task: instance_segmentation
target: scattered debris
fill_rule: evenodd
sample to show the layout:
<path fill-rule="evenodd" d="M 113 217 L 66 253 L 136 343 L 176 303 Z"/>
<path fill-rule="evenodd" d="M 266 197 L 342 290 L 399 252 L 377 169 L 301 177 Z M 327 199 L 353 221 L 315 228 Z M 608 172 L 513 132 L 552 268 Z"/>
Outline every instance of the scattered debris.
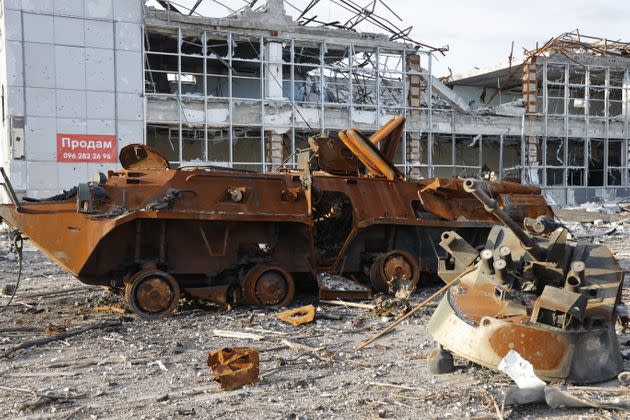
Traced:
<path fill-rule="evenodd" d="M 556 409 L 561 408 L 597 408 L 620 409 L 626 409 L 630 408 L 630 395 L 627 389 L 623 388 L 603 387 L 575 387 L 569 388 L 566 386 L 547 386 L 544 390 L 546 403 L 552 408 Z"/>
<path fill-rule="evenodd" d="M 117 313 L 123 315 L 127 313 L 127 309 L 118 306 L 114 306 L 108 305 L 110 306 L 98 306 L 94 308 L 94 311 L 101 312 L 112 312 Z"/>
<path fill-rule="evenodd" d="M 296 326 L 313 322 L 315 318 L 315 307 L 312 305 L 307 305 L 302 307 L 291 309 L 276 314 L 277 318 L 290 324 Z"/>
<path fill-rule="evenodd" d="M 369 304 L 353 302 L 349 302 L 338 299 L 336 300 L 321 300 L 320 298 L 319 303 L 322 304 L 334 305 L 338 306 L 351 307 L 363 309 L 374 310 L 375 306 L 374 304 Z"/>
<path fill-rule="evenodd" d="M 404 315 L 411 310 L 411 306 L 407 298 L 392 297 L 384 295 L 379 295 L 375 300 L 373 311 L 376 316 L 381 317 L 396 317 Z"/>
<path fill-rule="evenodd" d="M 538 378 L 534 372 L 533 365 L 526 360 L 522 358 L 520 354 L 514 350 L 510 350 L 498 365 L 498 370 L 508 375 L 517 385 L 517 387 L 511 387 L 506 391 L 505 400 L 505 405 L 517 405 L 544 402 L 545 398 L 545 389 L 546 383 Z"/>
<path fill-rule="evenodd" d="M 242 339 L 249 339 L 257 341 L 263 340 L 265 337 L 261 335 L 251 333 L 232 331 L 228 331 L 224 330 L 214 329 L 212 334 L 217 337 L 233 338 Z"/>
<path fill-rule="evenodd" d="M 210 351 L 208 355 L 207 365 L 212 370 L 215 381 L 219 382 L 223 390 L 233 390 L 257 382 L 259 374 L 259 353 L 257 349 L 244 347 L 236 347 Z"/>
<path fill-rule="evenodd" d="M 87 325 L 75 328 L 75 329 L 64 331 L 52 336 L 26 341 L 16 346 L 10 348 L 1 353 L 0 354 L 0 359 L 8 357 L 19 350 L 50 343 L 54 341 L 63 340 L 88 331 L 108 328 L 122 324 L 120 320 L 110 320 Z"/>

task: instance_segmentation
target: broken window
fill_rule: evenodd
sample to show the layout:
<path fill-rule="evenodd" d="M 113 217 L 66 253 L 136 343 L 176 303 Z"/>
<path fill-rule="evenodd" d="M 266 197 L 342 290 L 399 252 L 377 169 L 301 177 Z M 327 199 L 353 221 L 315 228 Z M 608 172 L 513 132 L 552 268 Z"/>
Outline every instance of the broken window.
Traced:
<path fill-rule="evenodd" d="M 586 67 L 581 65 L 575 65 L 571 64 L 573 65 L 569 65 L 569 81 L 568 81 L 570 85 L 579 85 L 584 86 L 586 82 Z"/>
<path fill-rule="evenodd" d="M 604 186 L 604 139 L 590 139 L 589 145 L 588 162 L 589 166 L 588 173 L 588 186 Z"/>
<path fill-rule="evenodd" d="M 455 143 L 455 153 L 456 175 L 465 178 L 478 176 L 480 172 L 479 161 L 480 156 L 479 156 L 482 138 L 482 135 L 470 136 L 456 136 Z"/>
<path fill-rule="evenodd" d="M 182 162 L 189 162 L 200 163 L 206 160 L 205 157 L 205 146 L 204 129 L 182 129 Z"/>
<path fill-rule="evenodd" d="M 549 166 L 564 166 L 564 139 L 555 137 L 548 137 L 546 143 L 547 144 L 546 151 L 546 164 Z"/>
<path fill-rule="evenodd" d="M 520 182 L 521 174 L 521 138 L 518 136 L 505 136 L 504 139 L 503 165 L 504 169 L 503 180 L 514 180 Z"/>
<path fill-rule="evenodd" d="M 451 135 L 443 134 L 434 134 L 433 136 L 432 161 L 434 169 L 434 176 L 441 177 L 450 177 L 454 175 L 453 154 L 453 140 Z"/>
<path fill-rule="evenodd" d="M 606 105 L 605 101 L 606 97 L 606 88 L 602 87 L 590 87 L 589 90 L 589 100 L 588 115 L 593 116 L 604 117 L 606 114 Z"/>
<path fill-rule="evenodd" d="M 565 113 L 565 107 L 564 109 L 565 99 L 565 86 L 558 86 L 554 85 L 552 86 L 548 86 L 547 92 L 548 108 L 548 114 L 555 115 L 561 115 Z"/>
<path fill-rule="evenodd" d="M 171 162 L 179 162 L 180 157 L 179 156 L 179 130 L 177 126 L 174 127 L 166 125 L 148 124 L 146 134 L 147 134 L 146 141 L 147 145 L 155 149 L 167 158 Z"/>
<path fill-rule="evenodd" d="M 260 129 L 244 127 L 235 127 L 233 134 L 233 155 L 234 167 L 252 170 L 261 171 L 262 169 L 262 145 L 264 144 L 262 141 Z"/>
<path fill-rule="evenodd" d="M 569 115 L 584 115 L 586 106 L 584 94 L 585 90 L 584 87 L 580 87 L 571 86 L 569 89 L 569 96 L 568 111 Z"/>
<path fill-rule="evenodd" d="M 607 176 L 608 180 L 608 185 L 622 185 L 622 162 L 623 146 L 624 140 L 612 140 L 612 139 L 608 141 L 608 172 Z"/>
<path fill-rule="evenodd" d="M 547 78 L 548 84 L 557 83 L 555 84 L 560 84 L 564 85 L 566 81 L 565 75 L 566 65 L 562 64 L 556 64 L 549 63 L 547 66 Z"/>
<path fill-rule="evenodd" d="M 487 173 L 490 177 L 493 172 L 495 177 L 500 177 L 500 138 L 497 136 L 484 136 L 482 140 L 483 141 L 482 154 L 482 172 Z"/>
<path fill-rule="evenodd" d="M 623 116 L 623 89 L 619 88 L 609 88 L 609 117 L 619 117 Z"/>

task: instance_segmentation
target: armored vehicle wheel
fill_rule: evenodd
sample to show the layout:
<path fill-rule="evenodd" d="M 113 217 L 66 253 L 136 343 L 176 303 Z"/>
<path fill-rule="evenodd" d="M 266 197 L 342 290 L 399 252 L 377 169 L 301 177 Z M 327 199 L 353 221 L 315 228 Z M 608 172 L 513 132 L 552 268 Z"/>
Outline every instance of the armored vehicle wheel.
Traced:
<path fill-rule="evenodd" d="M 380 292 L 387 293 L 393 293 L 396 286 L 394 283 L 396 279 L 410 281 L 415 289 L 418 283 L 420 275 L 420 270 L 417 260 L 413 255 L 406 251 L 400 250 L 393 250 L 375 260 L 370 269 L 370 280 L 374 289 Z"/>
<path fill-rule="evenodd" d="M 159 270 L 152 269 L 150 270 L 142 271 L 134 275 L 131 280 L 126 286 L 125 293 L 125 297 L 132 310 L 139 316 L 146 319 L 157 319 L 171 315 L 177 307 L 180 297 L 180 289 L 175 279 L 167 273 Z"/>
<path fill-rule="evenodd" d="M 286 306 L 292 302 L 295 294 L 295 287 L 294 280 L 291 274 L 280 267 L 274 266 L 259 265 L 251 269 L 245 276 L 243 283 L 243 297 L 244 303 L 255 305 L 272 306 Z"/>

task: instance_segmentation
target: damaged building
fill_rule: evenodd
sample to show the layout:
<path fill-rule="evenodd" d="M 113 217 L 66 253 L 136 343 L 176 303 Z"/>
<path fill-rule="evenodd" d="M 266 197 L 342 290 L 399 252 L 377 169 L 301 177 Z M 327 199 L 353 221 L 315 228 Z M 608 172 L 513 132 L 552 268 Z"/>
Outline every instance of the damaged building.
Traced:
<path fill-rule="evenodd" d="M 628 125 L 630 45 L 567 33 L 507 64 L 493 69 L 439 79 L 431 67 L 435 55 L 444 51 L 412 41 L 406 29 L 377 34 L 353 30 L 359 18 L 344 25 L 319 22 L 308 8 L 295 18 L 289 15 L 282 0 L 270 0 L 220 18 L 203 17 L 194 12 L 202 2 L 196 1 L 190 10 L 170 2 L 91 0 L 72 2 L 3 1 L 2 20 L 2 83 L 3 101 L 2 160 L 18 193 L 39 197 L 53 195 L 98 171 L 115 170 L 118 150 L 131 143 L 145 143 L 167 156 L 172 167 L 207 164 L 270 172 L 283 164 L 296 168 L 295 151 L 308 148 L 308 137 L 321 132 L 334 133 L 351 126 L 370 134 L 393 116 L 403 115 L 407 120 L 395 164 L 409 177 L 489 176 L 539 185 L 557 204 L 574 204 L 628 194 Z"/>

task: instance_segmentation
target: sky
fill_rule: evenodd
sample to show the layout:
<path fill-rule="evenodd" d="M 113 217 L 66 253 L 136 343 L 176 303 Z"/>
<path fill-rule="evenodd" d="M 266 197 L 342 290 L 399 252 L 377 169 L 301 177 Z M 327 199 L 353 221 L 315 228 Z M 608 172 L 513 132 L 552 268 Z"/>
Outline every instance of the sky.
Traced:
<path fill-rule="evenodd" d="M 522 56 L 523 48 L 534 49 L 537 42 L 542 44 L 561 33 L 579 29 L 582 34 L 630 42 L 630 0 L 530 0 L 526 2 L 505 0 L 453 0 L 445 1 L 383 0 L 403 21 L 399 20 L 381 4 L 377 3 L 375 12 L 393 21 L 401 28 L 414 27 L 410 37 L 420 42 L 435 46 L 450 46 L 446 55 L 436 54 L 433 69 L 434 75 L 441 76 L 449 75 L 449 67 L 454 74 L 466 73 L 477 68 L 483 69 L 507 62 L 513 40 L 514 42 L 514 57 Z M 246 4 L 245 0 L 204 0 L 198 11 L 203 15 L 220 17 L 230 13 L 221 3 L 235 10 Z M 343 20 L 348 14 L 331 0 L 321 0 L 311 14 L 318 14 L 318 20 L 328 21 Z M 284 4 L 287 12 L 293 16 L 297 13 L 291 4 L 302 10 L 311 0 L 290 0 Z M 174 0 L 174 2 L 190 7 L 196 0 Z M 363 6 L 371 4 L 373 0 L 352 0 Z M 365 31 L 379 31 L 369 24 L 360 28 Z M 264 0 L 259 0 L 257 4 L 263 4 Z"/>

